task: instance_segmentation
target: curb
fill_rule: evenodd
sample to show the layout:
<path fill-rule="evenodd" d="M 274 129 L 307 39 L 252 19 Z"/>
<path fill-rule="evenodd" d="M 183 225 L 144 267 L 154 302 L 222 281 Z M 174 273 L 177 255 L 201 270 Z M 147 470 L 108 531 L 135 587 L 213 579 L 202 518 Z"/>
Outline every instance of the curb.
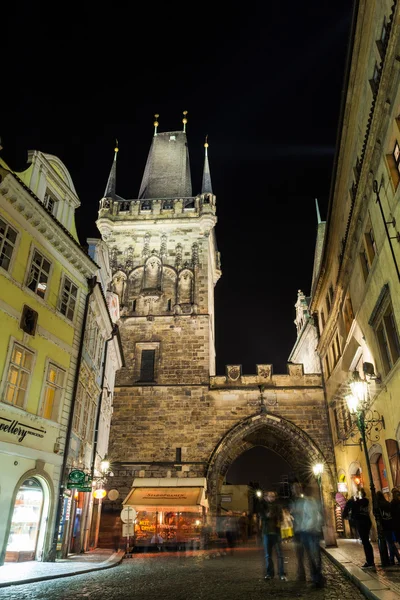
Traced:
<path fill-rule="evenodd" d="M 107 560 L 102 563 L 98 563 L 97 566 L 93 566 L 86 568 L 81 568 L 74 571 L 38 576 L 14 581 L 0 582 L 0 588 L 22 585 L 38 582 L 73 576 L 95 571 L 102 570 L 114 567 L 120 564 L 125 556 L 125 551 L 120 550 L 116 553 L 112 554 Z"/>
<path fill-rule="evenodd" d="M 375 578 L 371 576 L 360 568 L 352 563 L 350 563 L 352 569 L 359 569 L 364 575 L 364 581 L 361 580 L 341 562 L 330 553 L 328 549 L 321 545 L 321 549 L 330 561 L 335 564 L 350 581 L 355 584 L 358 589 L 364 594 L 364 596 L 370 600 L 382 600 L 383 597 L 388 600 L 392 600 L 399 599 L 399 595 L 394 592 L 391 588 L 381 583 Z M 371 588 L 375 588 L 376 593 Z M 384 592 L 385 596 L 382 596 L 382 592 Z"/>

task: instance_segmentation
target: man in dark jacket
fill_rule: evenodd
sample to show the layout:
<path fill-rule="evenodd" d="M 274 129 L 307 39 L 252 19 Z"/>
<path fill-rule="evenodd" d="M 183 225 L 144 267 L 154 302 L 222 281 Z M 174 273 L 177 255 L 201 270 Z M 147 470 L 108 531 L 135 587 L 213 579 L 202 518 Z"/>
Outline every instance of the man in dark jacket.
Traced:
<path fill-rule="evenodd" d="M 361 489 L 361 498 L 359 498 L 354 502 L 352 511 L 359 535 L 362 542 L 366 558 L 366 562 L 363 566 L 364 568 L 375 567 L 373 549 L 369 539 L 370 532 L 372 523 L 369 512 L 369 502 L 364 489 Z"/>
<path fill-rule="evenodd" d="M 259 515 L 260 517 L 263 543 L 265 555 L 266 567 L 266 573 L 265 580 L 273 579 L 275 571 L 272 556 L 273 549 L 275 549 L 278 565 L 278 573 L 281 580 L 286 581 L 286 577 L 284 571 L 284 562 L 281 543 L 280 528 L 283 516 L 282 512 L 282 508 L 277 501 L 276 492 L 265 492 L 263 502 L 262 500 Z"/>
<path fill-rule="evenodd" d="M 400 554 L 394 542 L 394 525 L 392 517 L 392 509 L 391 505 L 385 497 L 381 490 L 376 492 L 377 503 L 377 507 L 380 512 L 380 514 L 383 532 L 388 546 L 390 563 L 391 565 L 395 565 L 395 557 L 400 564 Z"/>

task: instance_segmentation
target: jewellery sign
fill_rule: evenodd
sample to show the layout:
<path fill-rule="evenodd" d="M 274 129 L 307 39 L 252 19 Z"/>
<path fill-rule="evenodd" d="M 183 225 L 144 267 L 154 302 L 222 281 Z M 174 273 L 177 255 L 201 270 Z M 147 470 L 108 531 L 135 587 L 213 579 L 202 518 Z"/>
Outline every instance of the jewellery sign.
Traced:
<path fill-rule="evenodd" d="M 7 433 L 14 437 L 14 440 L 18 441 L 19 443 L 23 442 L 26 436 L 32 436 L 40 438 L 43 438 L 47 431 L 41 427 L 34 427 L 25 423 L 23 423 L 15 419 L 9 419 L 4 417 L 0 417 L 0 431 Z"/>
<path fill-rule="evenodd" d="M 92 492 L 92 481 L 91 476 L 80 470 L 75 469 L 71 471 L 68 477 L 67 484 L 67 489 L 75 489 L 82 492 Z"/>

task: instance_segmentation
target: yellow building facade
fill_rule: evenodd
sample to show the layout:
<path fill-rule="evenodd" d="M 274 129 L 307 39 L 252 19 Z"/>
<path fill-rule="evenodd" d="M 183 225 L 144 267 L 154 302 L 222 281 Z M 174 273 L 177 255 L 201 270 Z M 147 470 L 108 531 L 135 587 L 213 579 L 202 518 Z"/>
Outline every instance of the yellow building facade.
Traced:
<path fill-rule="evenodd" d="M 318 323 L 319 337 L 317 347 L 325 379 L 331 426 L 335 449 L 338 491 L 348 497 L 356 494 L 362 486 L 370 494 L 369 461 L 374 487 L 389 495 L 393 486 L 400 485 L 399 453 L 400 427 L 400 283 L 400 74 L 398 58 L 400 51 L 400 6 L 388 0 L 376 4 L 362 0 L 356 5 L 345 77 L 345 90 L 339 126 L 338 139 L 324 239 L 317 275 L 314 279 L 311 294 L 310 312 Z M 347 398 L 352 392 L 351 383 L 356 376 L 365 383 L 366 452 L 360 441 L 360 432 L 349 410 Z"/>
<path fill-rule="evenodd" d="M 99 268 L 80 246 L 75 227 L 74 214 L 80 203 L 68 171 L 59 158 L 36 151 L 29 153 L 29 168 L 20 174 L 14 172 L 0 160 L 0 458 L 2 466 L 0 477 L 0 510 L 3 517 L 0 524 L 0 561 L 44 560 L 54 543 L 56 515 L 61 473 L 65 467 L 65 445 L 71 426 L 71 408 L 77 383 L 77 364 L 90 282 Z"/>

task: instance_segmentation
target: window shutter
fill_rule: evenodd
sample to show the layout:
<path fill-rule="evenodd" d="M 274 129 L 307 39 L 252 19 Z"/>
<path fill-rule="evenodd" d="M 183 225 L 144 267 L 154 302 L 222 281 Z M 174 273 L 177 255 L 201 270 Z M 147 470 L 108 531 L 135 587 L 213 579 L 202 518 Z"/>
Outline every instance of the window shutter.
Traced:
<path fill-rule="evenodd" d="M 154 381 L 154 372 L 155 354 L 155 350 L 143 350 L 141 354 L 141 362 L 140 381 L 149 382 Z"/>
<path fill-rule="evenodd" d="M 391 471 L 394 486 L 400 486 L 400 462 L 399 449 L 398 442 L 393 439 L 386 440 L 386 445 Z"/>

